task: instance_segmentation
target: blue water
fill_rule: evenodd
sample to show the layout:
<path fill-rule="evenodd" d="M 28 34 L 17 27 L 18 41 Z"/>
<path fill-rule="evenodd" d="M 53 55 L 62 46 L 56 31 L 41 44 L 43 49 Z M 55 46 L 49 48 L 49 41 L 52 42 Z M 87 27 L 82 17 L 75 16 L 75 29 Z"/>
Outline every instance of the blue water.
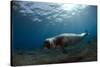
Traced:
<path fill-rule="evenodd" d="M 19 8 L 17 9 L 12 8 L 12 44 L 13 48 L 41 48 L 43 44 L 43 41 L 47 38 L 58 35 L 58 34 L 65 33 L 81 33 L 86 31 L 90 34 L 86 37 L 86 40 L 89 40 L 97 36 L 97 8 L 98 7 L 89 5 L 83 10 L 82 11 L 79 15 L 78 15 L 77 11 L 76 14 L 73 16 L 69 18 L 65 17 L 63 18 L 66 18 L 61 20 L 63 21 L 60 21 L 60 20 L 56 22 L 54 18 L 52 18 L 49 20 L 44 18 L 58 14 L 60 13 L 53 13 L 49 15 L 44 15 L 32 13 L 32 15 L 27 15 L 30 13 L 26 13 L 26 15 L 25 15 L 19 11 L 22 9 L 26 10 L 25 9 L 24 7 L 22 8 L 21 6 L 21 8 L 17 5 L 15 5 Z M 43 21 L 33 21 L 32 18 L 33 18 L 36 17 L 42 20 Z M 29 4 L 29 5 L 34 7 L 34 5 L 33 4 Z M 68 15 L 68 13 L 62 13 L 61 15 L 65 14 Z M 37 10 L 39 9 L 35 9 L 33 11 Z M 47 3 L 45 4 L 49 4 L 51 3 Z M 42 5 L 41 3 L 40 5 Z M 48 9 L 50 9 L 49 7 Z M 28 7 L 27 8 L 28 10 Z"/>

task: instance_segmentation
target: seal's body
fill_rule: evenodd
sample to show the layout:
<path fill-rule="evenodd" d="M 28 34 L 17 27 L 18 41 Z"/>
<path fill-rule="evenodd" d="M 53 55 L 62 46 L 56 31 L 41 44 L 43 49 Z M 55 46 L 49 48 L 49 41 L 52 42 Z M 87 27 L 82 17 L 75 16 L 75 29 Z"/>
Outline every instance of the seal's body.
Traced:
<path fill-rule="evenodd" d="M 62 48 L 64 48 L 64 46 L 73 45 L 77 44 L 78 43 L 84 39 L 84 37 L 88 35 L 87 33 L 76 34 L 72 33 L 63 33 L 65 34 L 61 34 L 50 38 L 47 38 L 44 42 L 44 47 L 49 48 L 47 49 L 52 48 L 56 48 L 58 46 Z"/>

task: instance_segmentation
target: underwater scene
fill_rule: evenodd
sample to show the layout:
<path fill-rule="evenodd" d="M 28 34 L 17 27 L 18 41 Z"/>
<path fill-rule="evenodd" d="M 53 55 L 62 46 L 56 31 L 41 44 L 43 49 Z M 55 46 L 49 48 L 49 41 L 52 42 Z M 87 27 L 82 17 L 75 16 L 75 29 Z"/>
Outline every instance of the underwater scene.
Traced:
<path fill-rule="evenodd" d="M 63 63 L 82 62 L 93 61 L 97 61 L 97 6 L 95 5 L 77 4 L 72 4 L 45 2 L 24 1 L 11 1 L 11 43 L 11 65 L 14 66 L 31 65 L 50 64 Z"/>

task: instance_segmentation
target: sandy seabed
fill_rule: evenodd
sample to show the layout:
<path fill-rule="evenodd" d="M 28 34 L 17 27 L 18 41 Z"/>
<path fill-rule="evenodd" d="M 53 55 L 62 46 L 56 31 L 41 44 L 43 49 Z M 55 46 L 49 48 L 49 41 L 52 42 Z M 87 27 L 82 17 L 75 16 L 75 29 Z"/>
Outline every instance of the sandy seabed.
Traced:
<path fill-rule="evenodd" d="M 66 52 L 64 53 L 62 52 L 60 48 L 54 49 L 42 49 L 28 50 L 22 50 L 18 49 L 14 52 L 13 50 L 12 55 L 11 65 L 12 64 L 14 66 L 31 65 L 34 65 L 47 64 L 63 63 L 80 62 L 95 61 L 97 61 L 97 42 L 95 39 L 90 42 L 88 43 L 81 43 L 76 46 L 78 46 L 83 44 L 84 46 L 80 48 L 80 47 L 71 46 L 69 47 L 65 47 Z"/>

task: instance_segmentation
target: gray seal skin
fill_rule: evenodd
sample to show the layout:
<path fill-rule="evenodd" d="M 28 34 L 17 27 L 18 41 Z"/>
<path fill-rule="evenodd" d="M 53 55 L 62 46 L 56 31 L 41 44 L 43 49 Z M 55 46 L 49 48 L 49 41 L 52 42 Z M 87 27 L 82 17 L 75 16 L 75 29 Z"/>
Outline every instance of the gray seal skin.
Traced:
<path fill-rule="evenodd" d="M 45 39 L 44 43 L 44 47 L 47 48 L 47 49 L 60 47 L 62 50 L 63 51 L 65 51 L 64 46 L 73 45 L 74 45 L 82 41 L 88 34 L 89 33 L 74 34 L 76 33 L 64 33 L 50 38 Z"/>

